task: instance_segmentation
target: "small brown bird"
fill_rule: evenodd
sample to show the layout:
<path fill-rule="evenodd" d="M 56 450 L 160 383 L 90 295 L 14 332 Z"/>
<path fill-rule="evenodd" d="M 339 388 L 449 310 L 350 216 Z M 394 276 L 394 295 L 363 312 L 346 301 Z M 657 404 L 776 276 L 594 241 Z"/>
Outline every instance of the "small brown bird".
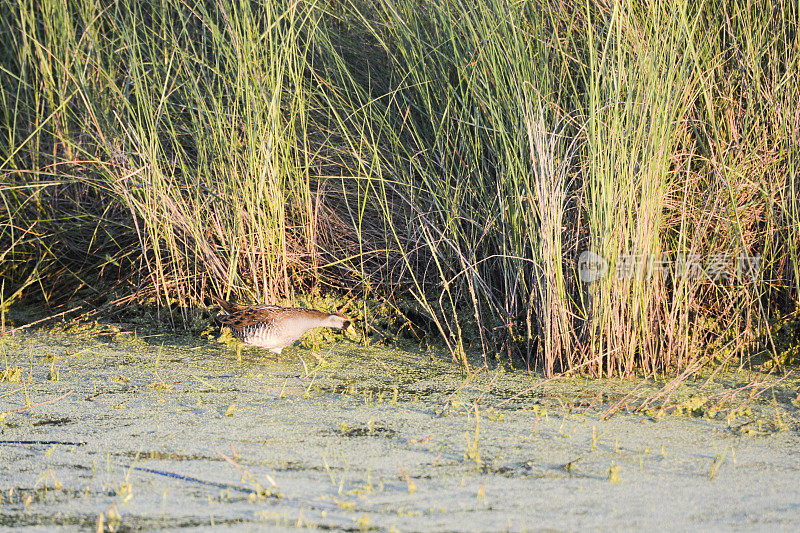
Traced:
<path fill-rule="evenodd" d="M 222 307 L 222 313 L 217 318 L 223 325 L 228 326 L 236 337 L 246 344 L 264 348 L 279 355 L 281 350 L 294 342 L 309 330 L 319 327 L 329 327 L 344 330 L 352 323 L 346 316 L 340 313 L 327 313 L 313 309 L 284 307 L 268 304 L 250 305 L 234 304 L 213 296 L 211 298 Z"/>

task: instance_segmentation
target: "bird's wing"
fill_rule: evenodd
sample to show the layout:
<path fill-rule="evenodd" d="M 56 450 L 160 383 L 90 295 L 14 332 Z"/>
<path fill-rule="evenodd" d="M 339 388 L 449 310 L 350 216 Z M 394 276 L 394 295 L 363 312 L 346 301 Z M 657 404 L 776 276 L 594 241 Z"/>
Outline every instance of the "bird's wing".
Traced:
<path fill-rule="evenodd" d="M 216 318 L 223 324 L 242 332 L 247 326 L 264 325 L 270 328 L 279 315 L 280 307 L 274 306 L 249 306 L 236 309 L 226 315 L 222 315 Z"/>
<path fill-rule="evenodd" d="M 248 305 L 229 302 L 213 295 L 210 295 L 211 299 L 221 307 L 223 312 L 229 314 L 252 309 L 264 310 L 273 309 L 279 310 L 284 309 L 283 307 L 271 304 L 264 304 Z"/>

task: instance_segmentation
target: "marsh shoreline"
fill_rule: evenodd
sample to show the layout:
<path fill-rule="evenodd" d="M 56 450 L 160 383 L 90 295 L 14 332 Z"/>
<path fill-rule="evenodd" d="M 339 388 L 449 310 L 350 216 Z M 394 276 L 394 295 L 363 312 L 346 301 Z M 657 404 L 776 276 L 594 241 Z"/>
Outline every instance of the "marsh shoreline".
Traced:
<path fill-rule="evenodd" d="M 297 344 L 277 357 L 249 348 L 237 362 L 235 349 L 216 340 L 176 335 L 135 336 L 102 326 L 21 332 L 0 338 L 4 377 L 0 384 L 0 412 L 5 412 L 0 439 L 0 526 L 51 530 L 95 527 L 99 520 L 110 529 L 254 528 L 313 528 L 343 530 L 453 531 L 696 528 L 796 529 L 800 523 L 800 440 L 798 436 L 797 379 L 727 372 L 714 379 L 682 382 L 664 411 L 620 408 L 604 419 L 622 399 L 652 396 L 663 384 L 574 378 L 548 382 L 506 403 L 508 399 L 542 381 L 540 376 L 497 368 L 466 377 L 445 353 L 383 347 L 365 347 L 344 339 Z M 761 383 L 752 399 L 747 383 Z"/>

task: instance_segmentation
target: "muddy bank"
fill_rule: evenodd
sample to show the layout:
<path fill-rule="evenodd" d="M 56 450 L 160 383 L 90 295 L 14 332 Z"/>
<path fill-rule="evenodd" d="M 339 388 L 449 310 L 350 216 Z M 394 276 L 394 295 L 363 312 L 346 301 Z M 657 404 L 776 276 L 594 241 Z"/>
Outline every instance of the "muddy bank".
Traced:
<path fill-rule="evenodd" d="M 204 339 L 155 335 L 143 338 L 104 327 L 83 330 L 22 333 L 0 339 L 0 412 L 17 411 L 4 415 L 0 440 L 0 526 L 95 527 L 99 517 L 106 527 L 147 529 L 215 526 L 248 530 L 264 526 L 365 530 L 488 530 L 664 528 L 726 528 L 795 529 L 800 526 L 800 449 L 796 379 L 740 373 L 686 383 L 640 412 L 628 412 L 664 385 L 574 379 L 548 383 L 503 404 L 509 398 L 542 380 L 521 372 L 485 371 L 468 379 L 443 355 L 432 353 L 360 346 L 347 340 L 288 348 L 280 358 L 247 348 L 239 361 L 231 347 Z M 670 415 L 658 416 L 665 401 Z"/>

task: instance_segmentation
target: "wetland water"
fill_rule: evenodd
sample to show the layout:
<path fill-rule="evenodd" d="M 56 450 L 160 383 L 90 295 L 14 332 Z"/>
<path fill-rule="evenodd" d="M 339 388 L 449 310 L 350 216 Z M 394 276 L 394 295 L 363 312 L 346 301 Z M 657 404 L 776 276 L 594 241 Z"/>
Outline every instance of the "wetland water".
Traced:
<path fill-rule="evenodd" d="M 683 384 L 671 395 L 672 410 L 690 414 L 654 417 L 652 412 L 619 412 L 606 421 L 600 417 L 629 392 L 643 399 L 657 390 L 624 382 L 575 379 L 551 382 L 501 406 L 497 404 L 542 380 L 522 372 L 484 371 L 468 380 L 446 356 L 387 348 L 366 348 L 345 340 L 307 348 L 298 343 L 278 358 L 255 349 L 245 349 L 239 362 L 233 349 L 215 341 L 188 337 L 154 336 L 143 339 L 103 329 L 41 331 L 0 337 L 0 412 L 18 410 L 0 419 L 0 527 L 25 526 L 52 529 L 94 528 L 100 516 L 106 529 L 216 527 L 220 529 L 305 528 L 417 531 L 575 530 L 580 529 L 800 529 L 800 439 L 798 435 L 797 379 L 738 374 L 724 376 L 701 388 L 702 382 Z M 757 398 L 746 402 L 751 391 L 775 385 Z M 732 393 L 757 378 L 762 384 Z"/>

